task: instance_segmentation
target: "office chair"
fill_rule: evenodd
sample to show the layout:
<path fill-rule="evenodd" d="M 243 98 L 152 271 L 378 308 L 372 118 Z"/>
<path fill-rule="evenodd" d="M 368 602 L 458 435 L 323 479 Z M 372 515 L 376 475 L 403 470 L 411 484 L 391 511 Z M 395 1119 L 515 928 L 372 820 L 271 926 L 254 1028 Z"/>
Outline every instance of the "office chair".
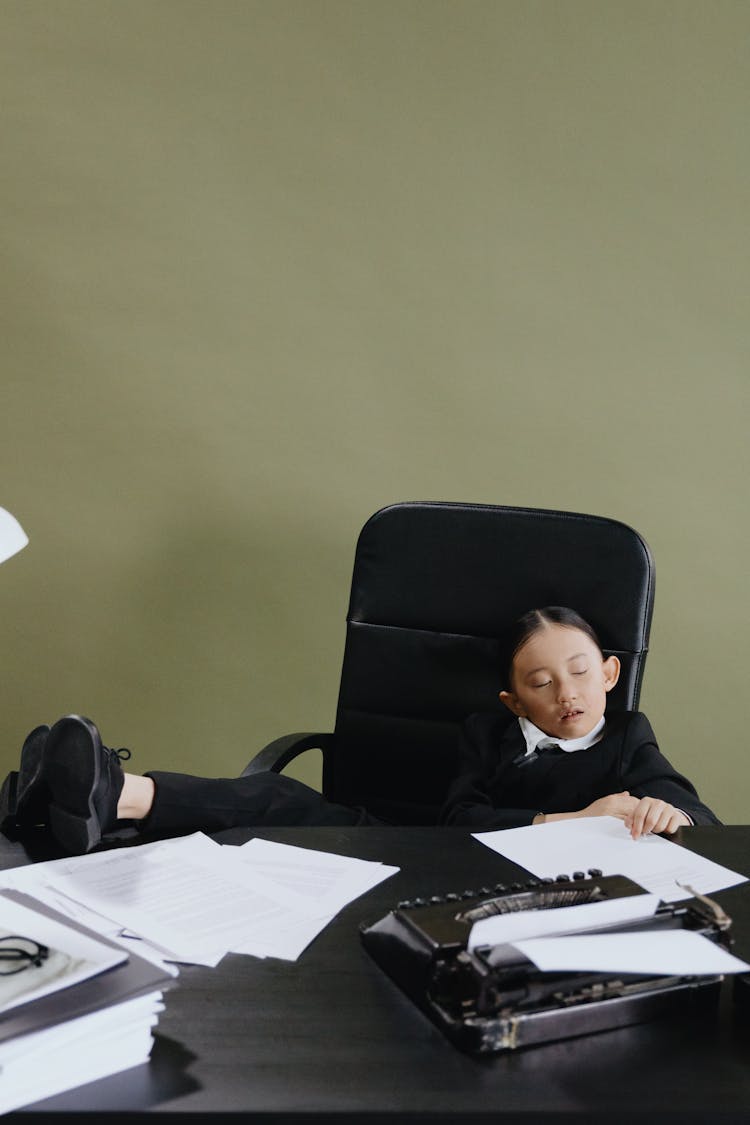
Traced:
<path fill-rule="evenodd" d="M 620 678 L 608 701 L 611 708 L 636 710 L 646 661 L 654 595 L 654 564 L 647 544 L 635 530 L 610 518 L 551 510 L 453 503 L 413 502 L 393 504 L 375 513 L 362 528 L 356 547 L 338 703 L 333 732 L 292 733 L 272 741 L 242 771 L 280 770 L 305 750 L 318 747 L 323 753 L 322 790 L 328 800 L 361 807 L 393 824 L 434 824 L 457 766 L 457 736 L 461 723 L 471 712 L 495 710 L 512 718 L 499 699 L 501 638 L 512 622 L 529 609 L 553 604 L 571 606 L 593 625 L 607 655 L 614 652 L 623 664 Z"/>

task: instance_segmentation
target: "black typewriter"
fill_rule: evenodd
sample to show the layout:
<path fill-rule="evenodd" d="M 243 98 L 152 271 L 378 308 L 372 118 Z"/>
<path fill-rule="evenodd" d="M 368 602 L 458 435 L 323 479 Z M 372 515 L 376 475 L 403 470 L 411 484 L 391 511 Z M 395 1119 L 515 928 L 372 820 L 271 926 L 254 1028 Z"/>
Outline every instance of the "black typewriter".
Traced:
<path fill-rule="evenodd" d="M 379 921 L 359 927 L 363 944 L 374 960 L 459 1048 L 473 1054 L 501 1052 L 645 1021 L 676 1011 L 692 1010 L 716 1003 L 722 976 L 643 976 L 635 974 L 542 972 L 510 944 L 467 949 L 469 934 L 475 921 L 493 914 L 550 909 L 645 893 L 643 888 L 625 876 L 604 876 L 596 869 L 548 879 L 482 888 L 402 902 Z M 685 927 L 729 947 L 731 921 L 716 903 L 702 895 L 676 903 L 661 903 L 651 919 L 606 928 L 609 933 Z"/>

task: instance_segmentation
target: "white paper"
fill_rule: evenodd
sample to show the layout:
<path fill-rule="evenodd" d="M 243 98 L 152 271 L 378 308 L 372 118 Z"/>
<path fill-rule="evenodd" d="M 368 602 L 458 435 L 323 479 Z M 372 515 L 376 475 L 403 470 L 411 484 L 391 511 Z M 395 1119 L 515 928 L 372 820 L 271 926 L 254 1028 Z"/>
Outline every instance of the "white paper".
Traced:
<path fill-rule="evenodd" d="M 26 866 L 0 873 L 0 884 L 30 894 L 68 916 L 163 964 L 163 958 L 215 967 L 228 951 L 294 960 L 342 907 L 399 869 L 384 864 L 258 840 L 242 846 L 220 845 L 201 832 L 186 837 Z"/>
<path fill-rule="evenodd" d="M 297 922 L 265 939 L 257 936 L 231 950 L 234 953 L 264 958 L 271 957 L 288 961 L 296 961 L 306 949 L 333 919 L 336 915 L 327 915 L 321 918 L 307 919 Z"/>
<path fill-rule="evenodd" d="M 315 905 L 315 909 L 321 916 L 337 912 L 358 897 L 398 871 L 397 867 L 338 854 L 319 851 L 295 845 L 289 845 L 256 838 L 237 848 L 240 859 L 251 864 L 253 870 L 294 892 Z"/>
<path fill-rule="evenodd" d="M 80 867 L 72 874 L 52 879 L 51 885 L 78 901 L 106 915 L 116 914 L 121 922 L 166 951 L 178 961 L 215 965 L 224 953 L 254 931 L 266 933 L 275 926 L 314 912 L 314 906 L 283 888 L 279 888 L 236 861 L 221 846 L 203 836 L 198 849 L 195 841 L 185 838 L 179 848 L 173 840 L 168 847 L 143 855 L 137 847 L 109 852 L 109 862 L 93 868 Z"/>
<path fill-rule="evenodd" d="M 254 838 L 236 849 L 239 858 L 273 882 L 307 899 L 312 916 L 275 928 L 264 943 L 263 935 L 256 931 L 251 940 L 233 948 L 233 952 L 270 956 L 295 961 L 344 906 L 396 872 L 399 868 L 372 861 Z"/>
<path fill-rule="evenodd" d="M 621 935 L 583 935 L 525 940 L 512 943 L 517 950 L 527 957 L 542 971 L 551 971 L 637 973 L 643 975 L 719 975 L 746 971 L 750 966 L 700 934 L 691 931 L 674 929 L 661 932 L 633 932 Z"/>
<path fill-rule="evenodd" d="M 148 1061 L 153 1043 L 152 1031 L 164 1006 L 161 992 L 155 992 L 10 1040 L 0 1045 L 0 1113 L 6 1113 Z"/>
<path fill-rule="evenodd" d="M 624 875 L 666 902 L 684 899 L 691 896 L 683 888 L 686 883 L 698 893 L 707 894 L 746 881 L 746 876 L 726 868 L 660 836 L 649 835 L 633 841 L 622 820 L 612 817 L 591 817 L 475 834 L 476 839 L 539 877 L 555 876 L 562 873 L 570 875 L 575 870 L 600 869 L 604 875 Z"/>
<path fill-rule="evenodd" d="M 73 873 L 82 864 L 93 867 L 108 857 L 107 851 L 83 856 L 67 857 L 0 871 L 0 889 L 5 888 L 21 891 L 73 921 L 78 922 L 99 934 L 135 952 L 172 976 L 178 976 L 178 967 L 165 959 L 164 953 L 138 935 L 126 930 L 116 919 L 107 917 L 71 899 L 48 884 L 50 876 Z M 142 845 L 144 851 L 153 850 L 161 846 L 160 842 Z"/>
<path fill-rule="evenodd" d="M 551 935 L 563 935 L 608 926 L 618 925 L 650 917 L 655 913 L 660 901 L 657 895 L 641 894 L 610 899 L 566 907 L 540 910 L 528 910 L 491 916 L 477 921 L 471 928 L 467 946 L 470 951 L 481 946 L 514 943 L 521 939 L 529 939 Z"/>

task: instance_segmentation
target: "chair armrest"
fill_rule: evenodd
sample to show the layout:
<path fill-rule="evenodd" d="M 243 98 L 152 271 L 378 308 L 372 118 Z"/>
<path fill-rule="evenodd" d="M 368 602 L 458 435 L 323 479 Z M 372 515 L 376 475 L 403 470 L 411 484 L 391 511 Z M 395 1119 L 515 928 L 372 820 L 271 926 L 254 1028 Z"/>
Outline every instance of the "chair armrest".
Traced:
<path fill-rule="evenodd" d="M 279 737 L 268 744 L 255 755 L 242 772 L 241 777 L 264 771 L 281 772 L 285 766 L 306 750 L 316 748 L 320 749 L 325 754 L 326 749 L 333 745 L 334 734 L 330 733 L 307 732 L 303 733 L 294 733 Z"/>

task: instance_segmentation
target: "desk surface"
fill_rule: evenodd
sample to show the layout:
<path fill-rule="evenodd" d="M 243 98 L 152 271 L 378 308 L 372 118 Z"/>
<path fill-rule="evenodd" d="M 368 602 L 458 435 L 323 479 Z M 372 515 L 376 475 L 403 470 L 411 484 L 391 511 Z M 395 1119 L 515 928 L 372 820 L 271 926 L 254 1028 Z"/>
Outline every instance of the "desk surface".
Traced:
<path fill-rule="evenodd" d="M 725 980 L 717 1009 L 702 1019 L 665 1019 L 477 1060 L 458 1051 L 370 959 L 359 939 L 358 924 L 377 920 L 401 899 L 505 880 L 520 870 L 458 829 L 368 827 L 287 829 L 224 832 L 217 839 L 238 844 L 253 835 L 395 864 L 401 871 L 342 911 L 295 964 L 230 955 L 215 969 L 185 966 L 160 1018 L 150 1063 L 31 1106 L 32 1111 L 153 1111 L 171 1114 L 220 1112 L 280 1116 L 397 1113 L 471 1120 L 476 1116 L 529 1121 L 547 1114 L 604 1117 L 679 1114 L 682 1121 L 750 1120 L 750 1008 L 733 1001 L 733 980 Z M 750 874 L 750 826 L 683 829 L 679 842 L 735 870 Z M 734 920 L 735 953 L 750 961 L 750 883 L 715 895 Z M 30 862 L 30 850 L 0 836 L 0 868 Z"/>

